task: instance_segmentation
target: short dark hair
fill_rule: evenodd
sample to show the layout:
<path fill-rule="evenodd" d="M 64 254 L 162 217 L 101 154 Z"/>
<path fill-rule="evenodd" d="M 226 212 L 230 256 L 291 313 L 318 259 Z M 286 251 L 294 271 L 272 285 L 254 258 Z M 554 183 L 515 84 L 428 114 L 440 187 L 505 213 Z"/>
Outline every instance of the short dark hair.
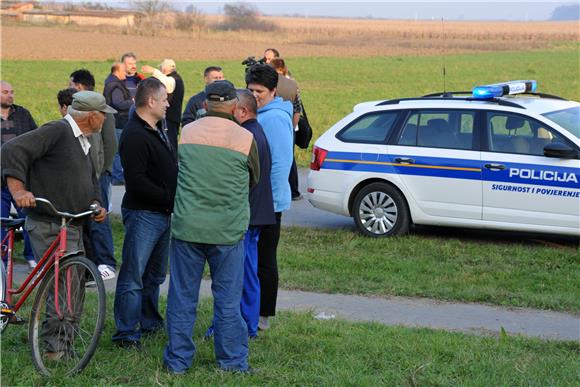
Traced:
<path fill-rule="evenodd" d="M 127 58 L 132 58 L 137 59 L 137 56 L 132 52 L 126 52 L 128 53 L 124 53 L 121 57 L 120 62 L 125 62 L 123 61 Z"/>
<path fill-rule="evenodd" d="M 57 99 L 59 104 L 59 106 L 67 106 L 67 107 L 71 105 L 73 100 L 73 95 L 78 92 L 75 88 L 68 88 L 66 89 L 60 90 L 57 95 Z M 81 82 L 76 82 L 79 83 Z"/>
<path fill-rule="evenodd" d="M 217 66 L 208 66 L 204 71 L 204 77 L 207 77 L 210 72 L 214 72 L 214 71 L 218 72 L 222 72 L 223 71 L 221 67 Z"/>
<path fill-rule="evenodd" d="M 255 98 L 251 92 L 247 89 L 237 89 L 238 105 L 244 107 L 253 114 L 257 115 L 257 103 Z"/>
<path fill-rule="evenodd" d="M 253 84 L 251 83 L 259 84 L 264 86 L 270 90 L 274 90 L 277 86 L 278 82 L 278 74 L 274 68 L 268 65 L 262 64 L 258 64 L 249 68 L 247 72 L 245 77 L 246 85 Z"/>
<path fill-rule="evenodd" d="M 266 53 L 267 51 L 271 51 L 273 52 L 275 57 L 280 57 L 280 54 L 278 50 L 274 48 L 268 48 L 263 52 Z"/>
<path fill-rule="evenodd" d="M 85 69 L 78 69 L 71 73 L 70 77 L 73 83 L 82 84 L 86 89 L 90 91 L 94 91 L 95 85 L 95 79 L 89 70 Z"/>
<path fill-rule="evenodd" d="M 158 98 L 158 96 L 162 88 L 164 89 L 166 87 L 158 79 L 153 77 L 149 77 L 139 82 L 136 92 L 135 99 L 135 107 L 141 107 L 146 105 L 150 97 Z"/>

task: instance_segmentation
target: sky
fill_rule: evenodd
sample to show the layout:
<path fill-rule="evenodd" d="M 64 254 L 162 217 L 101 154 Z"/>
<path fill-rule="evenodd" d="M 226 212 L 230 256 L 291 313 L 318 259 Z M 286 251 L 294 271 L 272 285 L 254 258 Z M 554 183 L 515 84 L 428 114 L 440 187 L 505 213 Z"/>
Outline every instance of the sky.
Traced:
<path fill-rule="evenodd" d="M 187 5 L 192 4 L 199 10 L 208 14 L 217 14 L 222 13 L 224 4 L 238 2 L 251 3 L 262 13 L 268 15 L 296 15 L 308 17 L 320 16 L 335 17 L 371 17 L 376 18 L 422 20 L 426 19 L 465 20 L 548 20 L 557 6 L 578 4 L 573 2 L 558 0 L 545 0 L 541 1 L 529 0 L 514 0 L 508 1 L 494 0 L 482 1 L 448 0 L 443 2 L 431 0 L 389 1 L 364 1 L 360 2 L 339 0 L 331 1 L 326 0 L 308 1 L 303 0 L 293 1 L 278 1 L 274 0 L 264 1 L 257 0 L 250 1 L 246 0 L 228 1 L 224 0 L 211 2 L 198 1 L 166 0 L 176 9 L 183 10 Z M 126 8 L 130 1 L 106 0 L 67 0 L 78 3 L 85 1 L 105 3 Z"/>

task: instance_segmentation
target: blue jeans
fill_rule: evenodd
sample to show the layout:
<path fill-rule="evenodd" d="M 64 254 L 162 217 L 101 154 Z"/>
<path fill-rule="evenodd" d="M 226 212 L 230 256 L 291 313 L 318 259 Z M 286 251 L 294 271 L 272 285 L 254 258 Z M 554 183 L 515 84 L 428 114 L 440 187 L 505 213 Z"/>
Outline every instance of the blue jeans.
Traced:
<path fill-rule="evenodd" d="M 232 371 L 246 371 L 248 367 L 248 342 L 247 327 L 240 313 L 240 305 L 243 283 L 243 263 L 244 259 L 243 240 L 233 245 L 212 245 L 191 243 L 172 238 L 170 280 L 167 307 L 167 323 L 168 343 L 164 352 L 164 363 L 170 369 L 177 372 L 184 371 L 190 367 L 196 350 L 195 344 L 192 339 L 196 317 L 200 286 L 206 259 L 209 264 L 212 281 L 212 291 L 214 299 L 214 323 L 215 329 L 214 344 L 216 360 L 220 368 Z"/>
<path fill-rule="evenodd" d="M 163 328 L 163 320 L 158 310 L 159 287 L 164 281 L 166 277 L 169 248 L 170 226 L 170 215 L 142 210 L 134 210 L 122 208 L 123 221 L 125 228 L 125 236 L 122 255 L 122 262 L 116 286 L 114 309 L 115 320 L 117 331 L 113 336 L 113 341 L 126 340 L 136 341 L 140 340 L 142 331 L 155 331 Z"/>
<path fill-rule="evenodd" d="M 245 255 L 244 264 L 244 276 L 242 297 L 240 306 L 242 315 L 247 325 L 249 337 L 257 337 L 258 331 L 258 325 L 260 313 L 260 284 L 258 276 L 258 243 L 261 227 L 248 227 L 244 241 L 244 251 Z"/>
<path fill-rule="evenodd" d="M 10 215 L 11 204 L 14 203 L 14 207 L 15 207 L 19 218 L 25 218 L 26 216 L 19 207 L 17 207 L 7 187 L 2 187 L 1 192 L 1 201 L 0 216 L 7 219 Z M 33 252 L 31 246 L 29 237 L 27 232 L 23 228 L 22 232 L 24 241 L 24 248 L 23 255 L 26 260 L 35 260 Z M 7 233 L 6 230 L 2 228 L 1 231 L 1 237 L 0 241 L 4 239 Z M 7 263 L 7 258 L 4 262 Z"/>
<path fill-rule="evenodd" d="M 112 231 L 108 215 L 104 222 L 98 223 L 90 219 L 90 232 L 93 256 L 93 260 L 96 265 L 106 264 L 116 270 L 116 261 L 114 255 L 114 249 Z M 108 210 L 111 190 L 111 174 L 105 170 L 100 177 L 100 184 L 102 199 L 102 207 Z"/>
<path fill-rule="evenodd" d="M 113 184 L 124 184 L 124 174 L 119 153 L 117 151 L 114 157 L 113 163 L 112 167 L 111 178 Z M 116 129 L 117 144 L 119 144 L 121 136 L 123 129 L 117 128 Z"/>

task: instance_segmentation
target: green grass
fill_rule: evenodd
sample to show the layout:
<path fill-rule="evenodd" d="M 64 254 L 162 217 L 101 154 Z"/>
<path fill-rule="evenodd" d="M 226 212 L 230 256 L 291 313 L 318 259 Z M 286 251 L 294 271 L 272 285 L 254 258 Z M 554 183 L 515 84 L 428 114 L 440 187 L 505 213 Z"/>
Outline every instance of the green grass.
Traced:
<path fill-rule="evenodd" d="M 522 386 L 543 386 L 547 385 L 572 386 L 578 383 L 580 345 L 576 342 L 551 342 L 501 335 L 497 337 L 478 337 L 432 330 L 389 327 L 371 323 L 351 323 L 339 320 L 317 321 L 308 313 L 280 313 L 274 320 L 272 329 L 250 343 L 250 364 L 259 371 L 253 376 L 236 375 L 219 372 L 216 368 L 212 342 L 200 339 L 211 320 L 211 307 L 206 299 L 201 305 L 193 338 L 197 346 L 197 353 L 192 367 L 186 375 L 177 377 L 167 374 L 162 367 L 162 352 L 167 339 L 163 333 L 143 340 L 144 348 L 142 352 L 127 352 L 114 346 L 110 339 L 114 331 L 114 325 L 110 314 L 96 354 L 81 375 L 68 378 L 43 378 L 34 371 L 26 339 L 26 328 L 10 326 L 2 337 L 2 385 L 80 386 L 97 385 L 174 385 L 178 386 L 201 385 L 231 386 L 274 385 L 328 386 L 333 385 L 367 386 L 390 385 L 458 385 L 481 386 L 499 385 Z M 113 297 L 108 298 L 110 312 Z"/>
<path fill-rule="evenodd" d="M 281 287 L 319 292 L 386 296 L 390 295 L 428 297 L 436 299 L 488 303 L 507 306 L 516 306 L 567 311 L 578 313 L 580 309 L 580 255 L 576 247 L 557 248 L 513 242 L 471 240 L 457 231 L 441 236 L 409 235 L 404 237 L 383 239 L 370 239 L 348 230 L 326 230 L 292 227 L 283 228 L 278 253 Z"/>
<path fill-rule="evenodd" d="M 539 82 L 538 90 L 576 100 L 580 100 L 580 88 L 578 72 L 579 44 L 571 43 L 544 50 L 521 52 L 492 52 L 488 53 L 439 56 L 376 57 L 370 58 L 287 58 L 288 64 L 299 83 L 311 123 L 315 131 L 314 139 L 351 111 L 354 105 L 360 102 L 391 98 L 416 96 L 443 90 L 442 67 L 444 62 L 447 70 L 446 90 L 469 90 L 476 85 L 516 79 L 535 79 Z M 59 118 L 56 100 L 57 92 L 68 85 L 68 76 L 73 70 L 83 67 L 92 71 L 96 77 L 97 91 L 101 91 L 104 80 L 110 69 L 111 61 L 93 62 L 69 61 L 24 61 L 2 60 L 2 78 L 12 83 L 16 93 L 16 103 L 28 107 L 39 124 Z M 178 70 L 186 83 L 186 100 L 192 95 L 202 89 L 202 72 L 205 67 L 212 64 L 219 64 L 224 68 L 225 76 L 242 88 L 244 71 L 240 61 L 200 61 L 178 62 Z M 298 151 L 297 157 L 301 165 L 306 165 L 310 158 L 309 151 Z"/>
<path fill-rule="evenodd" d="M 420 231 L 404 237 L 383 239 L 370 239 L 350 230 L 326 230 L 295 227 L 283 227 L 278 252 L 280 287 L 318 292 L 378 296 L 400 296 L 423 297 L 445 300 L 488 303 L 497 305 L 526 307 L 580 313 L 580 251 L 573 244 L 560 248 L 528 243 L 520 243 L 516 234 L 508 242 L 488 237 L 479 232 L 474 239 L 455 230 L 443 235 L 421 235 Z M 123 227 L 118 217 L 114 217 L 114 226 L 117 260 L 120 261 Z"/>

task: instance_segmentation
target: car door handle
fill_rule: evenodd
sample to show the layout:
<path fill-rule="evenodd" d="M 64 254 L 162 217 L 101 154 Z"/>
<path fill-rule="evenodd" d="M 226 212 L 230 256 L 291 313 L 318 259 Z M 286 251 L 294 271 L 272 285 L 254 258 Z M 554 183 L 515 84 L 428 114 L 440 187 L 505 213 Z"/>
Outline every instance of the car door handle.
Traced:
<path fill-rule="evenodd" d="M 405 157 L 397 157 L 399 158 L 395 158 L 396 163 L 405 164 L 413 164 L 415 163 L 414 159 Z"/>
<path fill-rule="evenodd" d="M 491 170 L 505 170 L 506 168 L 506 166 L 501 164 L 485 164 L 484 167 Z"/>

